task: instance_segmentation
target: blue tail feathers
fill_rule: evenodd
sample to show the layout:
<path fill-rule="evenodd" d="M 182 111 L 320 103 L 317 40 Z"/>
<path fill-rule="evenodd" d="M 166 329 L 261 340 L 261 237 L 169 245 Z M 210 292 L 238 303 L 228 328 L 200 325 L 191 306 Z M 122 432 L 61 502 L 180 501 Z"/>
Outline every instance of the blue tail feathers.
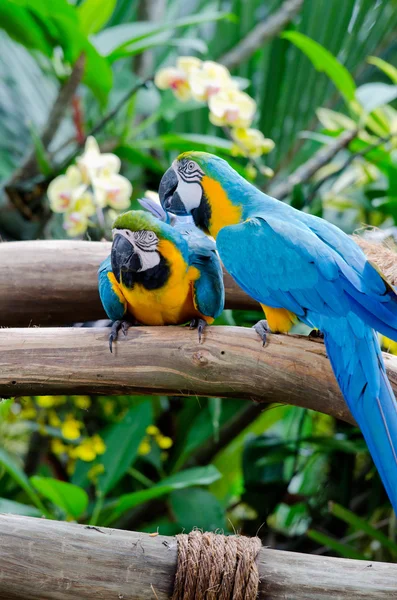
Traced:
<path fill-rule="evenodd" d="M 397 508 L 397 402 L 387 377 L 377 336 L 373 330 L 363 324 L 361 330 L 353 330 L 351 322 L 345 318 L 338 320 L 339 329 L 325 332 L 325 343 L 328 355 L 340 387 L 351 412 L 358 424 L 362 432 L 396 514 Z"/>

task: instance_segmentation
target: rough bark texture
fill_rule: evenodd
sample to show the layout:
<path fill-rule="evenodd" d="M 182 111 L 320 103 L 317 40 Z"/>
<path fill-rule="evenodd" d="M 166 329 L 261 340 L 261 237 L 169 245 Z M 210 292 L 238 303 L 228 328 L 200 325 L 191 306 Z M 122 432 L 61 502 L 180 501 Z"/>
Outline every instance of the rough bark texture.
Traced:
<path fill-rule="evenodd" d="M 0 515 L 0 597 L 4 600 L 102 600 L 118 599 L 129 600 L 165 600 L 171 598 L 176 568 L 177 548 L 175 538 L 103 528 L 95 528 L 74 524 L 10 515 Z M 258 600 L 329 600 L 334 597 L 343 600 L 363 599 L 386 600 L 397 597 L 397 565 L 383 563 L 314 556 L 262 548 L 257 559 L 260 579 Z"/>
<path fill-rule="evenodd" d="M 268 344 L 264 349 L 259 337 L 252 329 L 232 327 L 210 327 L 205 330 L 203 343 L 199 344 L 197 332 L 184 327 L 131 327 L 125 339 L 122 334 L 114 346 L 113 355 L 108 351 L 108 328 L 48 328 L 0 329 L 0 396 L 62 394 L 66 393 L 115 394 L 160 394 L 235 397 L 267 403 L 276 402 L 306 407 L 352 422 L 352 418 L 339 391 L 322 343 L 302 336 L 282 335 L 270 335 Z M 397 392 L 397 357 L 385 354 L 385 361 L 393 388 Z"/>
<path fill-rule="evenodd" d="M 54 240 L 49 241 L 12 242 L 0 244 L 0 326 L 62 325 L 77 322 L 107 318 L 100 301 L 98 292 L 97 271 L 101 261 L 109 255 L 111 246 L 110 242 L 94 242 Z M 225 274 L 226 300 L 226 308 L 251 308 L 260 310 L 259 305 L 245 294 L 234 282 L 229 274 Z"/>

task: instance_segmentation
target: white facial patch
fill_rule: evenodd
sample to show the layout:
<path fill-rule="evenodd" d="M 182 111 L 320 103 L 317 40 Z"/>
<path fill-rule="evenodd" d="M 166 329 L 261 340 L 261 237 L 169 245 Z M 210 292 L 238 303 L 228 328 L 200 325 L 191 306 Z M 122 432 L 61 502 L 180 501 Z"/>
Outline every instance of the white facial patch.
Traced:
<path fill-rule="evenodd" d="M 201 204 L 203 191 L 200 183 L 204 173 L 195 161 L 187 161 L 182 165 L 175 161 L 174 160 L 172 167 L 178 178 L 178 184 L 176 191 L 178 194 L 187 211 L 190 212 Z"/>

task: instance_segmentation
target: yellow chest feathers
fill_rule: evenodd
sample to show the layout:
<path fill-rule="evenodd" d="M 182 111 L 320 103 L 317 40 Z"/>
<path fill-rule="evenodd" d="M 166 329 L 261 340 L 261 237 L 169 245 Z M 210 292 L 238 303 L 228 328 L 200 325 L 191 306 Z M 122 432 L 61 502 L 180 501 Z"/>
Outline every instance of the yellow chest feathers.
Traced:
<path fill-rule="evenodd" d="M 226 192 L 219 182 L 205 175 L 202 179 L 202 186 L 211 208 L 211 215 L 209 227 L 210 234 L 215 238 L 221 229 L 226 226 L 236 224 L 240 221 L 242 213 L 242 208 L 233 204 L 228 197 Z"/>
<path fill-rule="evenodd" d="M 196 268 L 187 265 L 178 249 L 170 242 L 166 240 L 161 240 L 158 247 L 159 252 L 166 258 L 170 267 L 170 274 L 168 279 L 162 287 L 152 290 L 148 290 L 141 284 L 135 284 L 131 290 L 121 284 L 120 289 L 127 303 L 128 310 L 141 324 L 154 325 L 182 324 L 199 315 L 193 304 L 193 284 L 200 274 Z"/>

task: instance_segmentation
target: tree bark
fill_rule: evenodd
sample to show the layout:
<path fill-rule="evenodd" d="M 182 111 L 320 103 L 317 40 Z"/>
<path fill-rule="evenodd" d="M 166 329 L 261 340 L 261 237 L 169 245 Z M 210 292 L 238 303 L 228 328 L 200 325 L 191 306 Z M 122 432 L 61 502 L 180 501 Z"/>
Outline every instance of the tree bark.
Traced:
<path fill-rule="evenodd" d="M 12 242 L 0 244 L 0 326 L 62 325 L 107 318 L 101 303 L 98 292 L 97 272 L 100 262 L 110 254 L 111 242 L 94 242 L 55 240 L 51 241 Z M 225 274 L 226 308 L 243 308 L 260 310 L 259 305 L 242 291 L 227 273 Z"/>
<path fill-rule="evenodd" d="M 68 600 L 74 598 L 80 600 L 109 600 L 113 598 L 127 600 L 165 600 L 171 598 L 176 568 L 177 546 L 175 538 L 134 532 L 92 527 L 62 522 L 10 515 L 0 515 L 0 597 L 5 600 Z M 260 578 L 258 600 L 328 600 L 333 597 L 343 600 L 370 598 L 374 600 L 388 600 L 397 596 L 397 565 L 392 564 L 308 555 L 262 548 L 257 559 Z"/>
<path fill-rule="evenodd" d="M 67 394 L 117 394 L 192 395 L 216 397 L 235 397 L 258 402 L 291 404 L 319 411 L 350 422 L 354 422 L 338 388 L 322 343 L 303 336 L 283 335 L 269 335 L 269 342 L 264 349 L 258 336 L 251 328 L 225 327 L 210 327 L 205 330 L 203 343 L 199 344 L 197 332 L 184 327 L 146 327 L 140 326 L 130 328 L 126 337 L 121 334 L 110 355 L 108 344 L 109 328 L 48 328 L 0 329 L 0 396 Z M 386 353 L 384 357 L 392 387 L 397 393 L 397 357 Z"/>

